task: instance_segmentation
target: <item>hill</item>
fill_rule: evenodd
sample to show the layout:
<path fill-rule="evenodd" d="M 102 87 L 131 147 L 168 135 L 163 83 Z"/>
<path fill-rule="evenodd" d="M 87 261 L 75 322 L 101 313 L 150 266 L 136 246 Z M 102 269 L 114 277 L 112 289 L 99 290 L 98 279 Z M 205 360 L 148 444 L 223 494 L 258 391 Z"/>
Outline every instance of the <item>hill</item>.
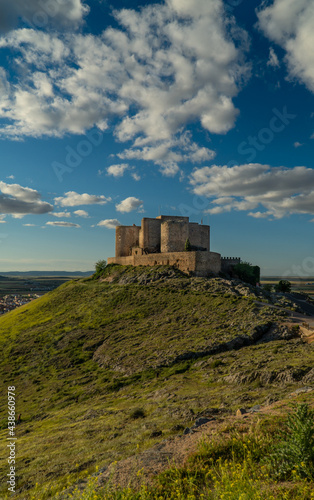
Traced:
<path fill-rule="evenodd" d="M 33 498 L 45 500 L 64 487 L 81 480 L 95 471 L 96 466 L 104 467 L 149 448 L 162 440 L 172 438 L 194 423 L 197 417 L 206 414 L 225 416 L 235 413 L 238 408 L 267 404 L 285 398 L 294 391 L 314 383 L 314 348 L 300 339 L 298 327 L 289 322 L 289 311 L 299 307 L 284 296 L 272 296 L 241 282 L 221 279 L 190 278 L 170 268 L 136 268 L 117 266 L 108 266 L 100 276 L 68 282 L 39 299 L 0 318 L 0 377 L 2 385 L 1 412 L 1 439 L 7 439 L 6 394 L 8 386 L 15 386 L 17 394 L 17 413 L 21 413 L 21 423 L 17 426 L 18 448 L 18 492 L 15 498 L 26 500 Z M 4 459 L 0 462 L 1 484 L 5 484 L 8 464 Z M 6 498 L 4 488 L 0 498 Z"/>

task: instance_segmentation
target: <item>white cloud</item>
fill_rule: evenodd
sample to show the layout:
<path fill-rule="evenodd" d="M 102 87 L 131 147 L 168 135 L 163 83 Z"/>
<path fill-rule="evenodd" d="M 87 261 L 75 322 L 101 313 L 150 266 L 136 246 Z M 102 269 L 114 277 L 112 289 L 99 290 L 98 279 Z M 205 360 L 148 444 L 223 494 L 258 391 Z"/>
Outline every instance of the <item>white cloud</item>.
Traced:
<path fill-rule="evenodd" d="M 35 224 L 27 223 L 25 224 L 23 224 L 23 226 L 28 227 L 36 227 L 36 225 Z"/>
<path fill-rule="evenodd" d="M 280 65 L 278 57 L 273 48 L 271 46 L 269 55 L 269 59 L 267 62 L 267 66 L 272 66 L 270 67 L 276 68 L 280 67 Z"/>
<path fill-rule="evenodd" d="M 295 142 L 294 143 L 294 147 L 297 148 L 303 146 L 303 144 L 297 141 Z"/>
<path fill-rule="evenodd" d="M 15 176 L 14 175 L 10 175 L 10 176 L 5 177 L 8 179 L 14 180 Z"/>
<path fill-rule="evenodd" d="M 52 212 L 52 214 L 50 215 L 52 215 L 59 218 L 69 218 L 71 217 L 71 213 L 69 212 Z"/>
<path fill-rule="evenodd" d="M 290 77 L 296 78 L 302 82 L 314 93 L 314 54 L 312 49 L 314 45 L 314 8 L 312 0 L 275 0 L 271 6 L 263 7 L 258 13 L 259 23 L 260 27 L 268 38 L 281 46 L 286 52 L 285 60 L 288 66 Z"/>
<path fill-rule="evenodd" d="M 103 205 L 111 201 L 111 198 L 107 198 L 103 195 L 97 196 L 99 195 L 90 195 L 86 193 L 82 194 L 79 194 L 73 191 L 69 191 L 62 197 L 57 197 L 54 199 L 56 204 L 62 206 L 77 206 L 82 205 L 99 204 Z"/>
<path fill-rule="evenodd" d="M 67 133 L 80 134 L 93 127 L 103 130 L 108 128 L 108 121 L 114 118 L 114 135 L 119 142 L 131 141 L 132 145 L 121 155 L 121 160 L 134 158 L 157 163 L 165 174 L 172 175 L 179 171 L 178 162 L 187 161 L 198 163 L 212 159 L 215 153 L 211 150 L 198 145 L 183 131 L 192 123 L 199 123 L 205 130 L 215 134 L 224 134 L 233 128 L 238 112 L 233 103 L 249 71 L 243 56 L 247 47 L 246 35 L 226 16 L 221 0 L 166 0 L 163 4 L 148 5 L 137 11 L 130 9 L 115 10 L 115 17 L 121 28 L 108 28 L 100 35 L 60 34 L 24 29 L 13 31 L 0 40 L 0 47 L 11 49 L 11 66 L 0 74 L 0 136 L 16 138 L 27 136 L 62 136 Z M 71 0 L 77 4 L 78 19 L 81 1 Z"/>
<path fill-rule="evenodd" d="M 299 166 L 289 169 L 282 167 L 272 167 L 260 164 L 247 164 L 232 167 L 220 166 L 204 167 L 193 171 L 190 177 L 190 182 L 193 187 L 193 192 L 198 195 L 210 198 L 212 207 L 206 210 L 207 213 L 215 214 L 233 211 L 250 211 L 249 215 L 256 218 L 268 217 L 281 218 L 290 214 L 314 214 L 314 169 Z M 266 211 L 257 210 L 262 206 Z"/>
<path fill-rule="evenodd" d="M 33 189 L 21 186 L 17 184 L 8 184 L 0 180 L 0 213 L 7 214 L 12 214 L 15 218 L 20 218 L 27 214 L 42 214 L 50 212 L 53 210 L 53 206 L 48 203 L 41 200 L 41 196 L 39 192 Z"/>
<path fill-rule="evenodd" d="M 98 223 L 97 226 L 104 227 L 105 227 L 109 229 L 115 229 L 116 227 L 121 225 L 121 223 L 116 219 L 105 219 L 107 220 L 103 220 Z"/>
<path fill-rule="evenodd" d="M 129 197 L 124 200 L 118 204 L 116 204 L 116 210 L 122 213 L 127 213 L 137 209 L 141 209 L 142 207 L 143 201 L 138 199 L 134 197 Z"/>
<path fill-rule="evenodd" d="M 90 217 L 89 216 L 88 212 L 84 210 L 77 210 L 73 212 L 76 216 L 86 218 Z"/>
<path fill-rule="evenodd" d="M 115 165 L 111 165 L 111 166 L 107 168 L 107 174 L 116 177 L 121 177 L 123 176 L 125 171 L 129 169 L 129 165 L 127 164 L 119 164 Z"/>
<path fill-rule="evenodd" d="M 50 24 L 60 23 L 67 26 L 76 25 L 82 21 L 83 17 L 89 10 L 87 6 L 80 0 L 72 0 L 62 1 L 50 0 L 46 1 L 40 0 L 16 0 L 12 1 L 4 0 L 0 0 L 0 7 L 1 29 L 6 31 L 13 27 L 17 23 L 17 19 L 21 17 L 27 23 L 38 28 L 43 28 Z"/>
<path fill-rule="evenodd" d="M 67 227 L 73 227 L 77 228 L 81 227 L 80 225 L 72 223 L 65 221 L 49 221 L 45 223 L 49 226 Z"/>
<path fill-rule="evenodd" d="M 132 178 L 136 181 L 140 181 L 141 179 L 140 175 L 135 172 L 136 173 L 133 173 L 131 174 Z"/>

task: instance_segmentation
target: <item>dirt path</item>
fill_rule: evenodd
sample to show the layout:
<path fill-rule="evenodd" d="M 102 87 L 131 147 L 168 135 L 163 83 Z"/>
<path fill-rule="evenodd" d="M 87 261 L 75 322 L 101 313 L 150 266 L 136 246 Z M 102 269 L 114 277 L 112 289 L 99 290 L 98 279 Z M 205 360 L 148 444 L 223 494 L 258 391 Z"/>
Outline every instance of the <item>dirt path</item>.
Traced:
<path fill-rule="evenodd" d="M 277 309 L 286 311 L 290 315 L 286 322 L 293 324 L 299 325 L 301 333 L 301 337 L 308 343 L 314 342 L 314 306 L 308 303 L 305 299 L 301 298 L 296 294 L 291 293 L 289 294 L 285 294 L 285 296 L 298 305 L 302 310 L 303 308 L 304 313 L 301 313 L 280 307 L 275 305 L 267 304 L 270 307 Z M 255 302 L 257 304 L 265 306 L 265 303 L 261 302 Z"/>

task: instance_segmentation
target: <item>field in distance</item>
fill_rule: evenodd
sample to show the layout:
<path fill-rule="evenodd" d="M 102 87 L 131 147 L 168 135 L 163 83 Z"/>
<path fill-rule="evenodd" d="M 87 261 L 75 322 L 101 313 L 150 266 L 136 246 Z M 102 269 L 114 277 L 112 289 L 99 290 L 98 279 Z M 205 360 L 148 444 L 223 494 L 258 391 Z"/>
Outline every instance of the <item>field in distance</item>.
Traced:
<path fill-rule="evenodd" d="M 273 277 L 262 277 L 261 284 L 271 284 L 276 285 L 280 280 L 284 279 L 287 280 L 291 283 L 292 287 L 292 291 L 295 292 L 304 293 L 314 297 L 314 277 L 285 277 L 284 278 L 280 277 L 276 277 L 272 276 Z"/>
<path fill-rule="evenodd" d="M 81 274 L 76 275 L 63 276 L 38 276 L 40 275 L 32 276 L 24 276 L 22 275 L 14 277 L 4 276 L 6 275 L 0 275 L 0 297 L 7 295 L 27 295 L 32 293 L 42 295 L 47 292 L 53 290 L 69 280 L 82 278 Z"/>

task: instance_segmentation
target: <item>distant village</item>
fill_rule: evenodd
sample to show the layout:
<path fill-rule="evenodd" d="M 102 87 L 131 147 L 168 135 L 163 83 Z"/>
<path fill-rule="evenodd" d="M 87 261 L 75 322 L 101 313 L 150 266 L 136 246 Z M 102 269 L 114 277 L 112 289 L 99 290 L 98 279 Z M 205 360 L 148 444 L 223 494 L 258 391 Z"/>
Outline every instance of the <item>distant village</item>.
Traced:
<path fill-rule="evenodd" d="M 0 298 L 0 315 L 13 310 L 16 308 L 26 304 L 39 297 L 39 295 L 35 294 L 29 294 L 27 295 L 4 295 L 6 296 Z"/>
<path fill-rule="evenodd" d="M 40 293 L 16 294 L 7 294 L 0 298 L 0 315 L 4 314 L 13 310 L 28 303 L 37 298 L 38 298 L 45 293 L 55 288 L 54 286 L 52 287 L 43 286 L 39 283 L 32 281 L 28 281 L 23 283 L 30 291 L 35 292 L 42 292 Z"/>

